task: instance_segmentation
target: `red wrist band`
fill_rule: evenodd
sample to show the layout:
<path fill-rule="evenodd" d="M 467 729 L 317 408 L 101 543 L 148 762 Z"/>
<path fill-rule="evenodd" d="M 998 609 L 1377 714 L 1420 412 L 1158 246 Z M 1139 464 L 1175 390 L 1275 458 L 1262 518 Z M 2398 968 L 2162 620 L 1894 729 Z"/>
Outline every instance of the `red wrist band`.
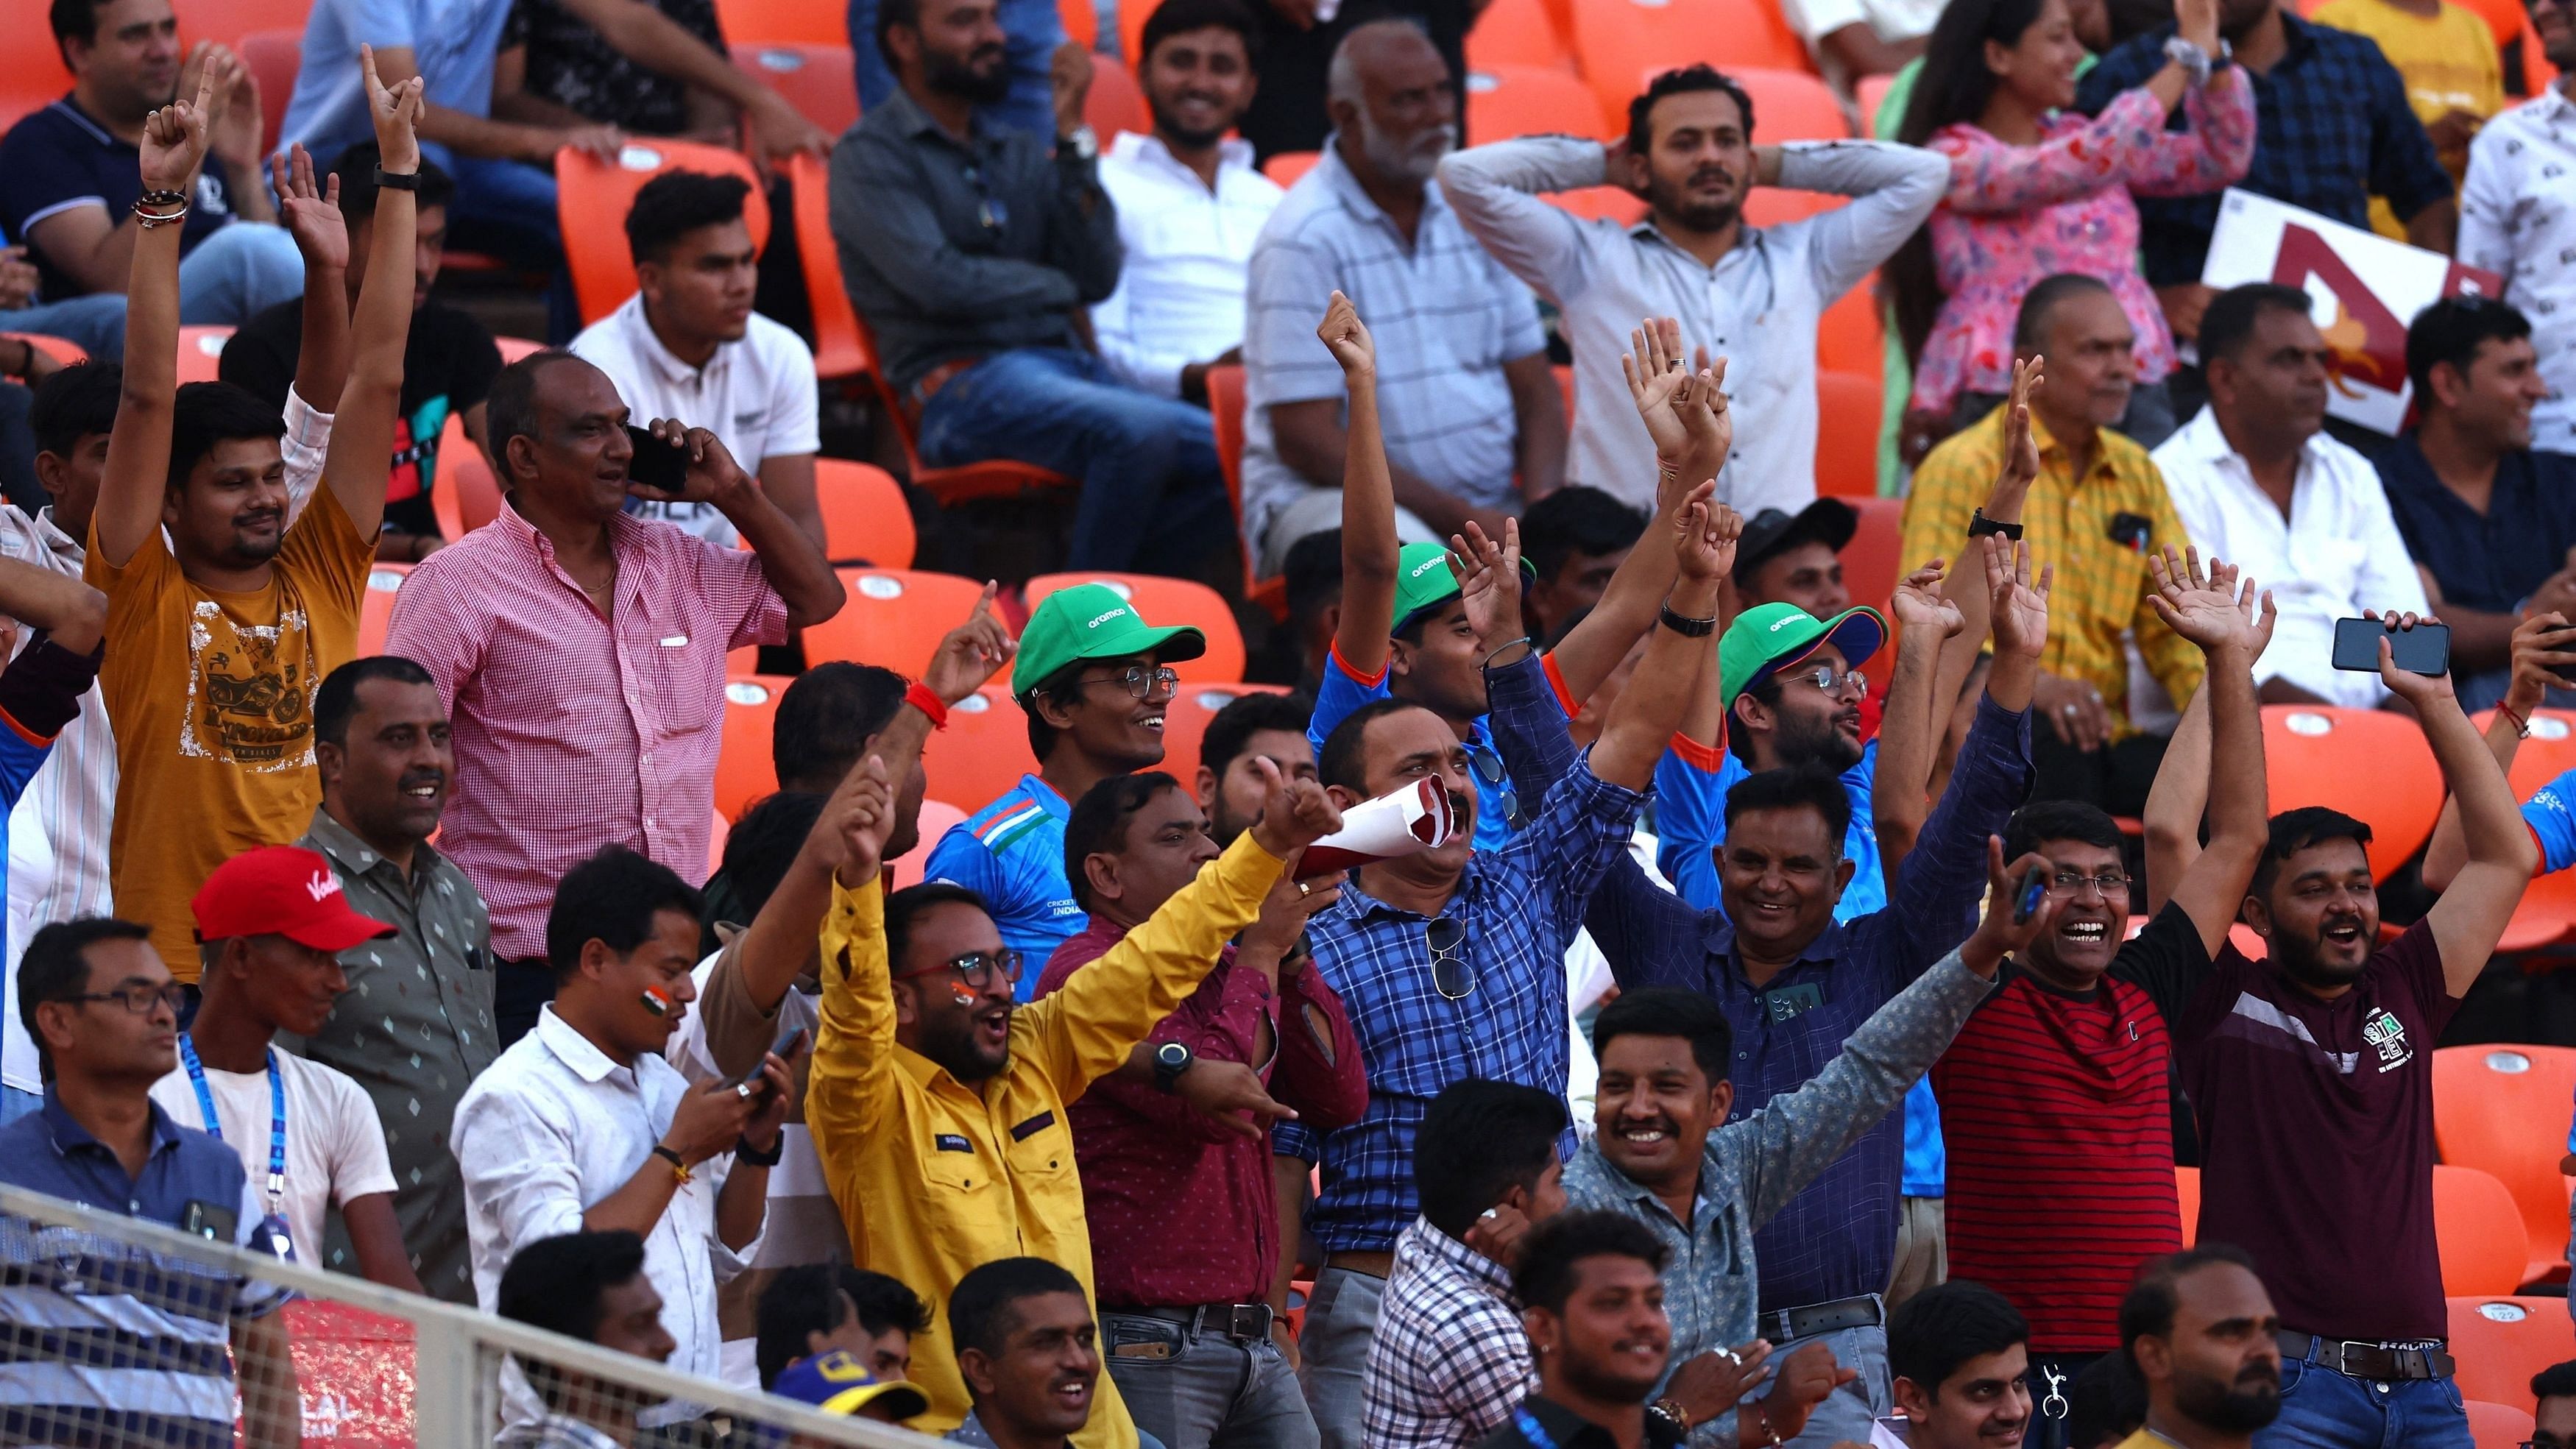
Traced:
<path fill-rule="evenodd" d="M 948 722 L 948 706 L 932 691 L 918 680 L 908 684 L 904 701 L 918 708 L 929 719 L 934 729 L 944 731 Z"/>

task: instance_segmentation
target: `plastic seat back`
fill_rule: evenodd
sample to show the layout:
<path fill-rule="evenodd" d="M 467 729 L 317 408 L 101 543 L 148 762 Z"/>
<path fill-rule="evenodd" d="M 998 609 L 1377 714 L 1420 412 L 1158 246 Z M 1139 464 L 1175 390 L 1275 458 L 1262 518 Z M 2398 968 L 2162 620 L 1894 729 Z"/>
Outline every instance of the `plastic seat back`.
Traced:
<path fill-rule="evenodd" d="M 2510 1295 L 2521 1282 L 2529 1257 L 2527 1237 L 2510 1191 L 2495 1176 L 2474 1168 L 2439 1163 L 2434 1169 L 2433 1192 L 2435 1228 L 2445 1294 L 2452 1295 Z M 2564 1119 L 2564 1104 L 2556 1116 Z"/>
<path fill-rule="evenodd" d="M 932 850 L 949 829 L 965 821 L 971 812 L 941 800 L 925 799 L 918 816 L 919 844 L 891 863 L 894 888 L 899 889 L 923 883 L 925 864 Z"/>
<path fill-rule="evenodd" d="M 725 685 L 719 757 L 714 788 L 714 807 L 718 817 L 729 822 L 738 818 L 748 806 L 777 789 L 773 747 L 773 727 L 778 701 L 791 680 L 781 676 L 736 674 Z"/>
<path fill-rule="evenodd" d="M 2366 851 L 2374 877 L 2383 882 L 2426 842 L 2445 793 L 2429 746 L 2415 722 L 2390 712 L 2301 704 L 2264 706 L 2263 722 L 2270 810 L 2275 813 L 2317 804 L 2343 811 L 2367 822 L 2374 832 Z M 2367 791 L 2353 789 L 2355 780 L 2372 781 Z"/>
<path fill-rule="evenodd" d="M 215 325 L 184 326 L 180 329 L 177 351 L 177 380 L 180 384 L 218 381 L 222 353 L 235 329 L 231 326 Z"/>
<path fill-rule="evenodd" d="M 847 45 L 806 44 L 771 42 L 735 42 L 730 49 L 735 65 L 781 95 L 818 128 L 836 138 L 850 130 L 860 118 L 861 108 L 857 93 L 852 52 Z"/>
<path fill-rule="evenodd" d="M 1201 762 L 1201 746 L 1206 729 L 1216 713 L 1237 698 L 1253 693 L 1287 693 L 1283 686 L 1234 682 L 1193 684 L 1184 681 L 1167 714 L 1164 738 L 1165 758 L 1161 768 L 1170 773 L 1187 788 L 1195 788 L 1196 773 Z"/>
<path fill-rule="evenodd" d="M 362 601 L 357 652 L 361 658 L 383 655 L 394 601 L 411 568 L 407 563 L 377 562 L 370 566 Z"/>
<path fill-rule="evenodd" d="M 1466 59 L 1471 72 L 1500 66 L 1540 67 L 1574 75 L 1576 69 L 1572 47 L 1544 0 L 1492 0 L 1478 16 L 1465 41 Z M 1478 141 L 1492 138 L 1478 135 Z"/>
<path fill-rule="evenodd" d="M 849 46 L 846 7 L 821 0 L 716 0 L 721 33 L 732 43 L 759 42 Z"/>
<path fill-rule="evenodd" d="M 827 555 L 834 564 L 908 569 L 913 562 L 918 540 L 909 504 L 894 476 L 870 464 L 819 457 L 816 461 L 816 494 L 825 527 Z"/>
<path fill-rule="evenodd" d="M 623 303 L 637 288 L 634 264 L 623 227 L 637 191 L 657 174 L 676 169 L 740 177 L 753 188 L 745 200 L 745 221 L 755 248 L 765 248 L 771 224 L 765 186 L 747 159 L 740 152 L 689 142 L 658 139 L 629 142 L 612 161 L 566 147 L 556 154 L 559 218 L 577 304 L 585 323 L 597 321 Z"/>
<path fill-rule="evenodd" d="M 2529 1254 L 2520 1282 L 2530 1283 L 2563 1277 L 2567 1270 L 2569 1180 L 2560 1170 L 2566 1139 L 2556 1126 L 2567 1119 L 2576 1096 L 2576 1049 L 2550 1046 L 2485 1044 L 2439 1048 L 2433 1053 L 2434 1115 L 2437 1148 L 2443 1162 L 2484 1171 L 2501 1181 L 2512 1196 L 2528 1242 Z"/>
<path fill-rule="evenodd" d="M 2187 1250 L 2196 1243 L 2198 1223 L 2200 1214 L 2201 1182 L 2200 1170 L 2195 1167 L 2178 1166 L 2175 1170 L 2178 1202 L 2180 1211 L 2181 1241 Z"/>
<path fill-rule="evenodd" d="M 1815 465 L 1817 493 L 1854 500 L 1875 497 L 1882 384 L 1878 373 L 1821 372 L 1816 376 L 1819 424 Z"/>
<path fill-rule="evenodd" d="M 1806 45 L 1786 23 L 1773 0 L 1573 0 L 1571 34 L 1581 72 L 1590 79 L 1605 111 L 1624 115 L 1629 101 L 1644 88 L 1641 78 L 1701 61 L 1733 74 L 1745 68 L 1814 69 Z M 1780 138 L 1756 105 L 1756 133 L 1767 140 Z"/>
<path fill-rule="evenodd" d="M 1115 135 L 1123 131 L 1152 134 L 1151 118 L 1139 83 L 1129 68 L 1103 57 L 1094 59 L 1093 80 L 1085 101 L 1085 120 L 1096 133 L 1100 147 L 1105 151 Z"/>
<path fill-rule="evenodd" d="M 1746 67 L 1727 71 L 1752 97 L 1757 134 L 1768 144 L 1792 140 L 1849 140 L 1854 134 L 1849 114 L 1832 88 L 1805 67 Z"/>
<path fill-rule="evenodd" d="M 2454 1295 L 2447 1302 L 2449 1350 L 2457 1361 L 2457 1384 L 2464 1397 L 2506 1406 L 2528 1415 L 2537 1408 L 2529 1387 L 2530 1379 L 2541 1370 L 2576 1357 L 2576 1321 L 2571 1321 L 2565 1298 L 2500 1295 Z"/>
<path fill-rule="evenodd" d="M 1022 775 L 1036 772 L 1038 765 L 1027 741 L 1027 717 L 1004 683 L 993 683 L 951 707 L 947 729 L 933 732 L 924 746 L 923 761 L 930 793 L 942 798 L 971 802 L 977 809 L 1014 785 Z M 924 847 L 937 843 L 925 825 Z"/>
<path fill-rule="evenodd" d="M 945 635 L 967 618 L 982 594 L 980 583 L 953 575 L 882 568 L 844 568 L 839 571 L 848 598 L 840 612 L 831 619 L 805 628 L 801 637 L 809 664 L 835 660 L 877 665 L 917 678 Z"/>
<path fill-rule="evenodd" d="M 1498 64 L 1471 69 L 1465 80 L 1467 133 L 1481 143 L 1532 135 L 1561 134 L 1608 140 L 1615 134 L 1605 119 L 1605 108 L 1591 86 L 1564 69 Z"/>
<path fill-rule="evenodd" d="M 260 30 L 238 36 L 231 46 L 252 74 L 258 87 L 263 117 L 262 155 L 274 155 L 279 146 L 282 121 L 301 66 L 301 27 Z M 316 170 L 326 170 L 336 157 L 314 157 Z"/>
<path fill-rule="evenodd" d="M 1858 514 L 1858 527 L 1851 542 L 1839 554 L 1850 596 L 1854 603 L 1884 609 L 1903 571 L 1900 561 L 1903 500 L 1872 497 L 1847 498 Z"/>

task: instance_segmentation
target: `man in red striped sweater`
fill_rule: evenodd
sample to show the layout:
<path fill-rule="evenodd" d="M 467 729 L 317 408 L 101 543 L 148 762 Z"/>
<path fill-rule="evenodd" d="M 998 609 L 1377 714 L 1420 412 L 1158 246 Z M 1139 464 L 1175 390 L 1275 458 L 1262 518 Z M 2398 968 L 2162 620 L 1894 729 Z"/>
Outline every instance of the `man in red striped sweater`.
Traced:
<path fill-rule="evenodd" d="M 2171 895 L 2134 941 L 2126 941 L 2131 901 L 2118 827 L 2094 805 L 2038 801 L 2015 813 L 2003 847 L 2009 859 L 2034 851 L 2051 862 L 2058 911 L 2053 926 L 2001 967 L 1998 989 L 1981 1004 L 1932 1073 L 1948 1145 L 1948 1243 L 1951 1275 L 1998 1288 L 2030 1322 L 2031 1449 L 2067 1449 L 2070 1380 L 2089 1361 L 2120 1346 L 2116 1314 L 2140 1261 L 2181 1248 L 2169 1107 L 2170 1043 L 2166 1025 L 2209 975 L 2268 839 L 2261 723 L 2251 669 L 2271 633 L 2272 608 L 2215 562 L 2208 573 L 2167 551 L 2154 603 L 2160 614 L 2208 657 L 2207 681 L 2177 730 L 2148 803 L 2150 901 L 2165 884 Z M 2165 836 L 2197 846 L 2203 776 L 2212 809 L 2208 844 L 2175 879 L 2156 868 Z"/>

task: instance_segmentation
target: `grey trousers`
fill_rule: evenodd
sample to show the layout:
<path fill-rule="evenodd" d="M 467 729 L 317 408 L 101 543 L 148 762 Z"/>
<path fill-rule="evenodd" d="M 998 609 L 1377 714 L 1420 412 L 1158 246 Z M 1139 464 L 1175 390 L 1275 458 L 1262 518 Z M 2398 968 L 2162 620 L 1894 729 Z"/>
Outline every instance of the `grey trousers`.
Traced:
<path fill-rule="evenodd" d="M 1199 1332 L 1165 1319 L 1107 1311 L 1101 1315 L 1102 1348 L 1108 1370 L 1138 1428 L 1170 1449 L 1318 1449 L 1318 1432 L 1299 1385 L 1280 1350 L 1270 1340 L 1240 1341 L 1218 1332 Z"/>
<path fill-rule="evenodd" d="M 1346 1269 L 1323 1269 L 1317 1276 L 1300 1340 L 1301 1380 L 1324 1449 L 1363 1449 L 1363 1385 L 1366 1365 L 1386 1285 L 1383 1279 Z"/>

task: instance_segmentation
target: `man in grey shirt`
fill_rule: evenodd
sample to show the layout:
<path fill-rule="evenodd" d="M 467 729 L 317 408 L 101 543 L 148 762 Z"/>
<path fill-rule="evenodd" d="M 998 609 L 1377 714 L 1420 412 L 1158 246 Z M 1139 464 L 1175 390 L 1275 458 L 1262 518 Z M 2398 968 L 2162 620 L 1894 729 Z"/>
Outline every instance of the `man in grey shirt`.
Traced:
<path fill-rule="evenodd" d="M 1077 45 L 1060 49 L 1053 64 L 1054 146 L 978 112 L 1006 97 L 1011 79 L 995 0 L 886 0 L 877 7 L 876 42 L 901 85 L 832 152 L 829 219 L 853 306 L 874 330 L 883 375 L 918 421 L 917 449 L 924 464 L 947 467 L 1001 457 L 1071 476 L 1081 485 L 1067 568 L 1182 573 L 1225 545 L 1232 515 L 1207 411 L 1123 387 L 1077 331 L 1075 316 L 1116 290 L 1123 258 L 1114 209 L 1095 172 L 1096 137 L 1082 119 L 1092 63 Z"/>
<path fill-rule="evenodd" d="M 1602 489 L 1635 506 L 1652 506 L 1657 475 L 1653 444 L 1634 411 L 1602 404 L 1627 394 L 1619 362 L 1640 317 L 1678 316 L 1686 343 L 1729 361 L 1725 384 L 1744 425 L 1720 479 L 1719 498 L 1747 517 L 1772 507 L 1793 515 L 1815 496 L 1817 327 L 1822 312 L 1894 252 L 1926 219 L 1949 185 L 1949 162 L 1931 151 L 1885 143 L 1842 141 L 1755 146 L 1752 100 L 1736 82 L 1701 64 L 1661 73 L 1630 106 L 1628 137 L 1610 145 L 1564 136 L 1527 137 L 1454 153 L 1439 166 L 1440 183 L 1459 220 L 1501 263 L 1561 310 L 1574 358 L 1578 404 L 1566 481 Z M 1757 184 L 1824 192 L 1855 198 L 1835 210 L 1773 227 L 1753 228 L 1743 221 L 1744 197 Z M 1648 200 L 1648 218 L 1626 229 L 1610 219 L 1583 221 L 1541 199 L 1541 193 L 1607 184 L 1623 185 Z"/>

